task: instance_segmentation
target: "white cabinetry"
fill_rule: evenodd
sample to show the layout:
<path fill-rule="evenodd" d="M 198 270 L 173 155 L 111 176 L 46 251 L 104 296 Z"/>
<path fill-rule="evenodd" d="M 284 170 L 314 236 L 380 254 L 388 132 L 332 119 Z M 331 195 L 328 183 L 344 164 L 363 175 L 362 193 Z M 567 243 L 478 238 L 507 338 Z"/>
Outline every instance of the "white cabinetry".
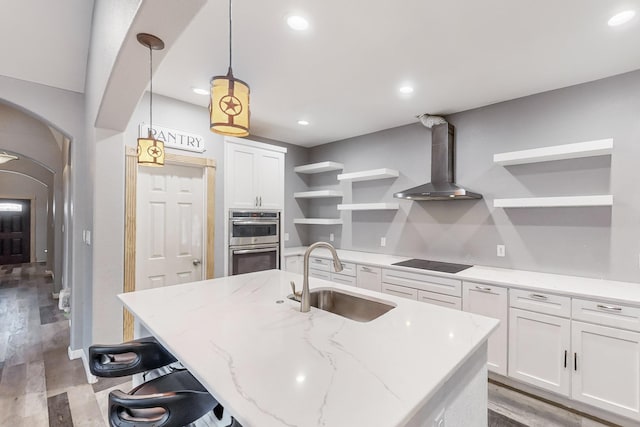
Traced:
<path fill-rule="evenodd" d="M 284 155 L 287 150 L 280 147 L 234 138 L 226 138 L 225 143 L 225 204 L 227 209 L 259 209 L 282 210 L 284 206 Z"/>
<path fill-rule="evenodd" d="M 460 310 L 462 305 L 461 300 L 461 293 L 462 285 L 460 280 L 399 270 L 384 269 L 382 272 L 382 292 L 417 300 L 432 304 Z"/>
<path fill-rule="evenodd" d="M 380 292 L 382 291 L 381 282 L 381 268 L 362 265 L 357 265 L 357 287 L 371 290 L 375 291 Z"/>
<path fill-rule="evenodd" d="M 299 255 L 292 255 L 284 257 L 284 261 L 285 271 L 297 273 L 302 275 L 302 267 L 303 260 L 302 262 L 303 257 Z"/>
<path fill-rule="evenodd" d="M 602 302 L 578 299 L 572 299 L 572 346 L 573 356 L 572 389 L 571 398 L 633 419 L 640 420 L 640 308 Z"/>
<path fill-rule="evenodd" d="M 500 320 L 499 326 L 490 336 L 488 342 L 488 368 L 492 371 L 507 376 L 508 316 L 508 289 L 497 286 L 471 282 L 463 282 L 463 310 L 469 312 L 487 316 Z"/>
<path fill-rule="evenodd" d="M 509 357 L 508 372 L 510 377 L 565 396 L 569 396 L 570 382 L 570 320 L 563 318 L 524 310 L 511 307 L 509 321 Z"/>

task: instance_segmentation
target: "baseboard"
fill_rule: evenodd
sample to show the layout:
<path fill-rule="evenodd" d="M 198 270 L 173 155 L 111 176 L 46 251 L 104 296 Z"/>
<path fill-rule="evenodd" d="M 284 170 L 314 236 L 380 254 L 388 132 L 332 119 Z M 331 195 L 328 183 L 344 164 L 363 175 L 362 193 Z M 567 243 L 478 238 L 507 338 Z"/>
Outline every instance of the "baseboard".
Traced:
<path fill-rule="evenodd" d="M 88 359 L 83 349 L 72 350 L 69 346 L 68 348 L 68 356 L 70 360 L 81 359 L 84 367 L 87 380 L 88 383 L 91 384 L 96 383 L 99 379 L 91 373 L 89 367 Z"/>

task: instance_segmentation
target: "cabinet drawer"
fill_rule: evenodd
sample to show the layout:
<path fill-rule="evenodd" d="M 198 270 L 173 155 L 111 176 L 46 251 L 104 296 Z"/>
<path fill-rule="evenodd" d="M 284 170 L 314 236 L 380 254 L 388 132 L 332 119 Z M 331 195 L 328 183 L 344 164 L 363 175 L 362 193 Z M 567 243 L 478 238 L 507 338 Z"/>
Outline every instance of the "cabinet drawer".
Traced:
<path fill-rule="evenodd" d="M 625 329 L 636 331 L 640 331 L 640 308 L 617 304 L 579 299 L 574 298 L 572 301 L 572 319 L 577 320 Z"/>
<path fill-rule="evenodd" d="M 416 289 L 404 287 L 386 283 L 382 283 L 382 292 L 404 298 L 416 300 L 418 292 Z"/>
<path fill-rule="evenodd" d="M 327 259 L 320 258 L 316 257 L 309 257 L 309 268 L 318 270 L 331 271 L 330 266 L 331 262 Z"/>
<path fill-rule="evenodd" d="M 454 309 L 461 310 L 461 298 L 425 291 L 419 290 L 417 295 L 418 301 L 441 306 Z"/>
<path fill-rule="evenodd" d="M 327 280 L 331 280 L 331 274 L 329 271 L 319 270 L 314 268 L 310 268 L 309 271 L 309 277 L 312 277 Z"/>
<path fill-rule="evenodd" d="M 356 286 L 356 277 L 342 274 L 338 273 L 331 273 L 331 280 L 337 283 L 353 286 Z"/>
<path fill-rule="evenodd" d="M 383 270 L 383 282 L 397 285 L 410 287 L 421 290 L 459 297 L 461 297 L 461 281 L 459 280 L 427 275 L 395 270 Z"/>
<path fill-rule="evenodd" d="M 529 290 L 511 289 L 509 293 L 510 306 L 526 310 L 563 317 L 570 317 L 571 313 L 571 301 L 570 297 L 561 296 L 535 291 Z"/>
<path fill-rule="evenodd" d="M 377 267 L 372 267 L 368 266 L 358 265 L 357 268 L 357 286 L 361 288 L 373 290 L 378 292 L 382 292 L 381 285 L 381 268 Z"/>
<path fill-rule="evenodd" d="M 345 262 L 340 263 L 342 264 L 343 270 L 339 272 L 339 274 L 349 276 L 356 276 L 356 265 L 353 263 Z M 329 260 L 330 271 L 334 273 L 335 273 L 335 268 L 332 260 Z"/>

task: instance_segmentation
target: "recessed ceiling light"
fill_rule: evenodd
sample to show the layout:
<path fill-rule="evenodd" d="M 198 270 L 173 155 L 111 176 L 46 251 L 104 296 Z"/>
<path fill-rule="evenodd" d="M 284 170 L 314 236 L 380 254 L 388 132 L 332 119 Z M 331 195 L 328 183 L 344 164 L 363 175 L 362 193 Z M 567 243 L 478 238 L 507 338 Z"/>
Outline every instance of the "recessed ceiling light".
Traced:
<path fill-rule="evenodd" d="M 608 21 L 608 25 L 613 27 L 614 26 L 618 26 L 628 22 L 629 21 L 634 18 L 635 14 L 636 14 L 634 10 L 628 10 L 616 14 L 609 19 Z"/>
<path fill-rule="evenodd" d="M 305 120 L 298 120 L 297 123 L 302 126 L 305 126 L 309 125 L 309 122 Z"/>
<path fill-rule="evenodd" d="M 193 87 L 192 90 L 195 93 L 199 95 L 209 95 L 209 91 L 207 90 L 195 87 Z"/>
<path fill-rule="evenodd" d="M 306 30 L 309 26 L 309 23 L 304 17 L 296 15 L 292 15 L 287 18 L 287 23 L 289 27 L 295 30 L 300 31 Z"/>
<path fill-rule="evenodd" d="M 408 94 L 413 93 L 414 90 L 413 87 L 409 86 L 403 86 L 399 88 L 400 93 L 404 94 Z"/>

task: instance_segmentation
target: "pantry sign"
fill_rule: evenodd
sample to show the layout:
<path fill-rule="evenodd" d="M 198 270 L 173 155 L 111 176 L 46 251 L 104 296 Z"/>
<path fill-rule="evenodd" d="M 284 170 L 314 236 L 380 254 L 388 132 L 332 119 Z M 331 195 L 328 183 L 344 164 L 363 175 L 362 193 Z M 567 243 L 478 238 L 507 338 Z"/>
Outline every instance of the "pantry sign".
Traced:
<path fill-rule="evenodd" d="M 166 148 L 170 148 L 201 153 L 205 151 L 203 136 L 185 132 L 180 130 L 168 128 L 156 125 L 153 125 L 152 134 L 153 138 L 158 140 L 164 142 Z M 142 123 L 139 126 L 139 137 L 147 137 L 149 132 L 149 125 Z"/>

